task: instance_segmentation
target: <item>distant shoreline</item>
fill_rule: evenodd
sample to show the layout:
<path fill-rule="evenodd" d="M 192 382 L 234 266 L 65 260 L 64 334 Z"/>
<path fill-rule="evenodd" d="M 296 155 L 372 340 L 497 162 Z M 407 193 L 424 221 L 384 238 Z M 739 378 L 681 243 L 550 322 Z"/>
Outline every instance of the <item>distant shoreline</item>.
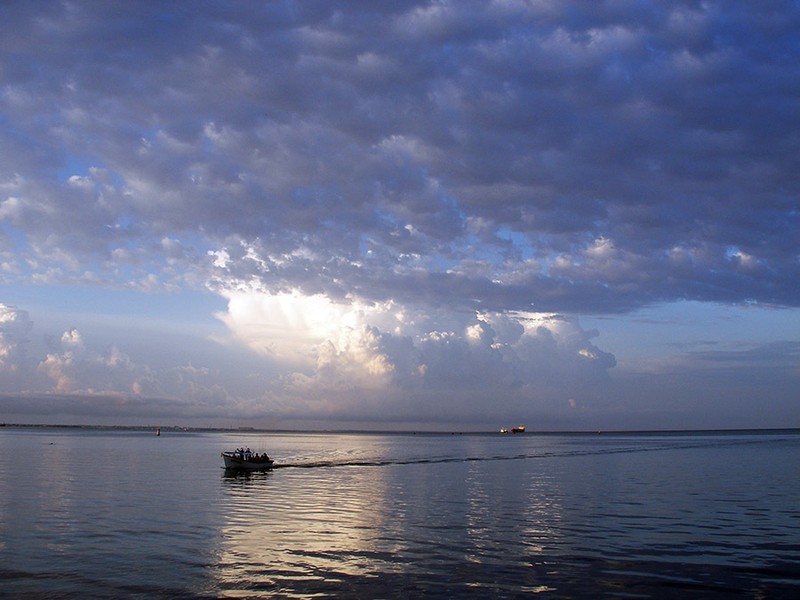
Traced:
<path fill-rule="evenodd" d="M 4 428 L 29 429 L 69 429 L 107 431 L 148 431 L 166 433 L 228 433 L 251 434 L 367 434 L 400 435 L 502 435 L 497 431 L 480 431 L 476 430 L 460 431 L 442 430 L 438 431 L 428 430 L 422 431 L 416 430 L 328 429 L 264 429 L 249 427 L 203 427 L 147 425 L 46 424 L 24 423 L 0 423 L 0 432 Z M 800 433 L 800 427 L 784 427 L 782 428 L 739 428 L 640 430 L 529 430 L 524 433 L 506 437 L 544 436 L 561 435 L 669 435 L 692 434 L 765 434 Z"/>

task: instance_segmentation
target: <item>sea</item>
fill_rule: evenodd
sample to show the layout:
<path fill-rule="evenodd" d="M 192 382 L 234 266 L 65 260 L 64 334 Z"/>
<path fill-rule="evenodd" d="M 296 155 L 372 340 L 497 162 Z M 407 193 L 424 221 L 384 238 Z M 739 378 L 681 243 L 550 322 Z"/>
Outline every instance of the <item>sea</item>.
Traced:
<path fill-rule="evenodd" d="M 40 599 L 383 598 L 543 598 L 800 598 L 800 430 L 703 432 L 519 434 L 270 432 L 142 430 L 5 426 L 0 429 L 0 598 Z M 243 475 L 224 471 L 220 452 L 241 447 L 267 453 L 276 461 L 273 471 Z"/>

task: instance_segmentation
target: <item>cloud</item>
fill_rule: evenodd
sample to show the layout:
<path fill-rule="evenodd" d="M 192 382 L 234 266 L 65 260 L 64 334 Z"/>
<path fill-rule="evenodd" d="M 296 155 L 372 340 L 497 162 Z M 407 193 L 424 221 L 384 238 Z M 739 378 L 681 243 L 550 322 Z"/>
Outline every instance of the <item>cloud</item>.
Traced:
<path fill-rule="evenodd" d="M 34 326 L 26 311 L 4 306 L 2 321 L 2 404 L 6 411 L 48 414 L 66 411 L 82 414 L 93 409 L 98 416 L 176 414 L 188 410 L 196 417 L 348 420 L 409 420 L 442 420 L 448 406 L 456 405 L 471 419 L 483 418 L 514 405 L 536 407 L 568 392 L 578 392 L 607 384 L 607 371 L 615 365 L 614 357 L 591 344 L 594 332 L 584 331 L 574 319 L 544 314 L 431 314 L 392 304 L 372 305 L 331 301 L 323 296 L 305 297 L 298 293 L 274 295 L 239 291 L 230 293 L 228 312 L 217 316 L 226 322 L 235 338 L 220 342 L 246 344 L 260 353 L 275 375 L 262 378 L 254 395 L 248 384 L 231 379 L 225 385 L 212 368 L 189 365 L 159 368 L 138 363 L 114 345 L 98 349 L 96 342 L 72 327 L 58 335 L 46 335 L 48 350 L 44 357 L 29 356 L 23 351 Z M 55 404 L 44 411 L 42 404 L 48 396 Z M 448 329 L 431 329 L 434 324 Z M 259 376 L 242 374 L 243 379 Z"/>
<path fill-rule="evenodd" d="M 231 344 L 245 343 L 268 365 L 238 390 L 207 365 L 173 372 L 136 362 L 117 344 L 78 346 L 62 340 L 43 357 L 26 357 L 22 319 L 1 339 L 4 365 L 17 365 L 16 389 L 40 390 L 51 384 L 61 394 L 109 392 L 176 399 L 183 393 L 208 407 L 226 404 L 246 410 L 287 410 L 288 399 L 331 389 L 341 396 L 324 411 L 380 395 L 410 411 L 430 410 L 434 393 L 480 410 L 496 385 L 514 404 L 570 394 L 577 409 L 590 389 L 595 395 L 615 362 L 578 323 L 581 315 L 628 314 L 642 307 L 681 300 L 798 307 L 800 297 L 798 139 L 797 31 L 800 13 L 795 3 L 671 2 L 631 6 L 614 3 L 429 1 L 199 5 L 103 4 L 79 1 L 65 3 L 11 3 L 0 8 L 0 278 L 5 285 L 58 285 L 135 290 L 149 295 L 208 289 L 229 304 L 217 317 L 229 328 Z"/>
<path fill-rule="evenodd" d="M 123 414 L 126 410 L 134 414 L 146 414 L 145 407 L 163 404 L 156 414 L 179 414 L 178 408 L 202 414 L 220 415 L 228 411 L 244 415 L 245 409 L 237 406 L 252 406 L 240 396 L 231 395 L 242 390 L 227 391 L 218 381 L 219 375 L 210 369 L 189 365 L 155 367 L 135 361 L 115 345 L 98 348 L 95 339 L 88 339 L 75 327 L 58 335 L 44 334 L 47 350 L 43 356 L 36 356 L 28 349 L 35 326 L 27 311 L 0 304 L 0 385 L 3 397 L 0 403 L 6 411 L 48 414 L 67 408 L 83 413 L 92 409 L 98 414 Z M 42 413 L 47 398 L 56 403 Z"/>
<path fill-rule="evenodd" d="M 433 302 L 454 302 L 444 288 L 453 285 L 465 292 L 457 301 L 467 309 L 591 312 L 625 311 L 658 300 L 758 301 L 796 306 L 799 265 L 796 254 L 796 83 L 790 67 L 792 24 L 800 18 L 791 4 L 776 3 L 771 13 L 742 4 L 676 2 L 628 10 L 572 4 L 409 2 L 370 6 L 311 4 L 292 12 L 279 5 L 155 10 L 144 6 L 102 11 L 81 2 L 36 8 L 6 7 L 4 50 L 9 57 L 0 107 L 10 127 L 0 141 L 5 173 L 1 183 L 3 219 L 22 233 L 11 238 L 22 260 L 7 268 L 48 281 L 140 281 L 141 288 L 203 280 L 210 275 L 207 251 L 229 251 L 239 243 L 255 249 L 267 268 L 252 274 L 271 287 L 357 294 L 382 303 L 410 282 Z M 597 243 L 614 247 L 615 256 L 598 261 Z M 467 268 L 476 257 L 484 266 L 481 275 L 469 275 Z M 111 44 L 104 32 L 111 30 L 126 44 Z M 415 268 L 438 276 L 414 278 Z M 469 224 L 482 223 L 479 239 Z M 731 246 L 747 261 L 732 259 Z"/>
<path fill-rule="evenodd" d="M 53 382 L 54 387 L 52 391 L 58 393 L 80 393 L 93 394 L 112 391 L 130 392 L 133 388 L 131 380 L 135 377 L 129 357 L 120 352 L 115 346 L 102 353 L 96 353 L 86 348 L 82 336 L 76 328 L 63 333 L 60 339 L 54 344 L 58 348 L 47 356 L 38 366 L 39 373 Z"/>
<path fill-rule="evenodd" d="M 26 347 L 33 324 L 27 311 L 13 307 L 0 304 L 0 373 L 14 376 L 21 370 L 26 368 L 27 358 Z"/>
<path fill-rule="evenodd" d="M 261 359 L 225 378 L 212 366 L 153 366 L 137 362 L 115 346 L 97 349 L 96 341 L 73 328 L 48 338 L 49 350 L 41 357 L 25 351 L 34 328 L 26 311 L 9 306 L 3 309 L 0 405 L 6 414 L 49 419 L 66 414 L 83 421 L 144 422 L 168 418 L 197 424 L 249 422 L 351 424 L 378 422 L 391 426 L 435 427 L 453 423 L 481 425 L 525 421 L 537 428 L 606 429 L 624 427 L 688 428 L 773 426 L 796 418 L 797 344 L 793 342 L 756 343 L 745 349 L 697 351 L 617 363 L 616 358 L 593 343 L 599 332 L 584 329 L 574 317 L 542 313 L 459 313 L 443 310 L 441 315 L 393 305 L 367 307 L 292 294 L 274 297 L 258 292 L 232 294 L 228 312 L 218 315 L 229 322 L 233 339 L 221 340 L 230 352 L 236 343 L 260 349 Z M 266 308 L 276 317 L 254 332 L 247 326 L 251 317 L 257 325 L 266 320 L 257 315 Z M 307 306 L 316 306 L 318 318 L 312 318 Z M 294 337 L 285 344 L 276 343 L 287 334 Z"/>
<path fill-rule="evenodd" d="M 374 419 L 387 413 L 401 415 L 413 409 L 419 417 L 431 416 L 440 409 L 437 404 L 457 404 L 479 416 L 515 403 L 536 406 L 541 399 L 552 401 L 570 392 L 585 392 L 608 383 L 608 370 L 615 366 L 614 356 L 597 348 L 590 340 L 597 333 L 584 331 L 575 319 L 553 314 L 515 313 L 455 313 L 445 308 L 436 313 L 392 303 L 365 306 L 356 302 L 333 302 L 325 296 L 306 297 L 298 292 L 277 294 L 239 290 L 229 292 L 228 312 L 217 315 L 239 339 L 260 352 L 287 374 L 273 387 L 276 397 L 292 398 L 291 406 L 323 416 L 344 418 L 353 411 Z"/>
<path fill-rule="evenodd" d="M 632 427 L 653 427 L 654 421 L 661 429 L 670 429 L 789 427 L 799 418 L 795 392 L 800 382 L 800 345 L 793 340 L 749 345 L 745 348 L 686 352 L 667 356 L 620 363 L 603 402 L 596 403 L 593 409 L 606 408 L 606 414 L 595 413 L 604 428 L 615 421 L 624 420 Z"/>

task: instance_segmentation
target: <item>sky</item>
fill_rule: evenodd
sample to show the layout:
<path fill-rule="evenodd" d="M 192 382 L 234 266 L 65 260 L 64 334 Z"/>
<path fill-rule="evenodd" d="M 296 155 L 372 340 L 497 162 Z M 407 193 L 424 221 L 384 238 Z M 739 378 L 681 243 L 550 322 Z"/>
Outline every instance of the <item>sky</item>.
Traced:
<path fill-rule="evenodd" d="M 182 2 L 12 1 L 0 3 L 0 422 L 324 429 L 494 430 L 524 424 L 531 430 L 670 429 L 800 427 L 800 4 L 795 1 L 574 1 L 550 0 Z"/>

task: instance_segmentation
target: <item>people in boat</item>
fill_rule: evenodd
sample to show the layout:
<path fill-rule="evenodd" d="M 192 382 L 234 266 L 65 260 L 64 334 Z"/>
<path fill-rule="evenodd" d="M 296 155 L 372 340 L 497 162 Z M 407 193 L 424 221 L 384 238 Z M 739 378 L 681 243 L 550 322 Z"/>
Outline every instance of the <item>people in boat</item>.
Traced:
<path fill-rule="evenodd" d="M 261 454 L 257 453 L 254 453 L 248 448 L 238 448 L 232 453 L 235 457 L 241 460 L 245 460 L 253 462 L 271 462 L 269 457 L 266 452 Z"/>

